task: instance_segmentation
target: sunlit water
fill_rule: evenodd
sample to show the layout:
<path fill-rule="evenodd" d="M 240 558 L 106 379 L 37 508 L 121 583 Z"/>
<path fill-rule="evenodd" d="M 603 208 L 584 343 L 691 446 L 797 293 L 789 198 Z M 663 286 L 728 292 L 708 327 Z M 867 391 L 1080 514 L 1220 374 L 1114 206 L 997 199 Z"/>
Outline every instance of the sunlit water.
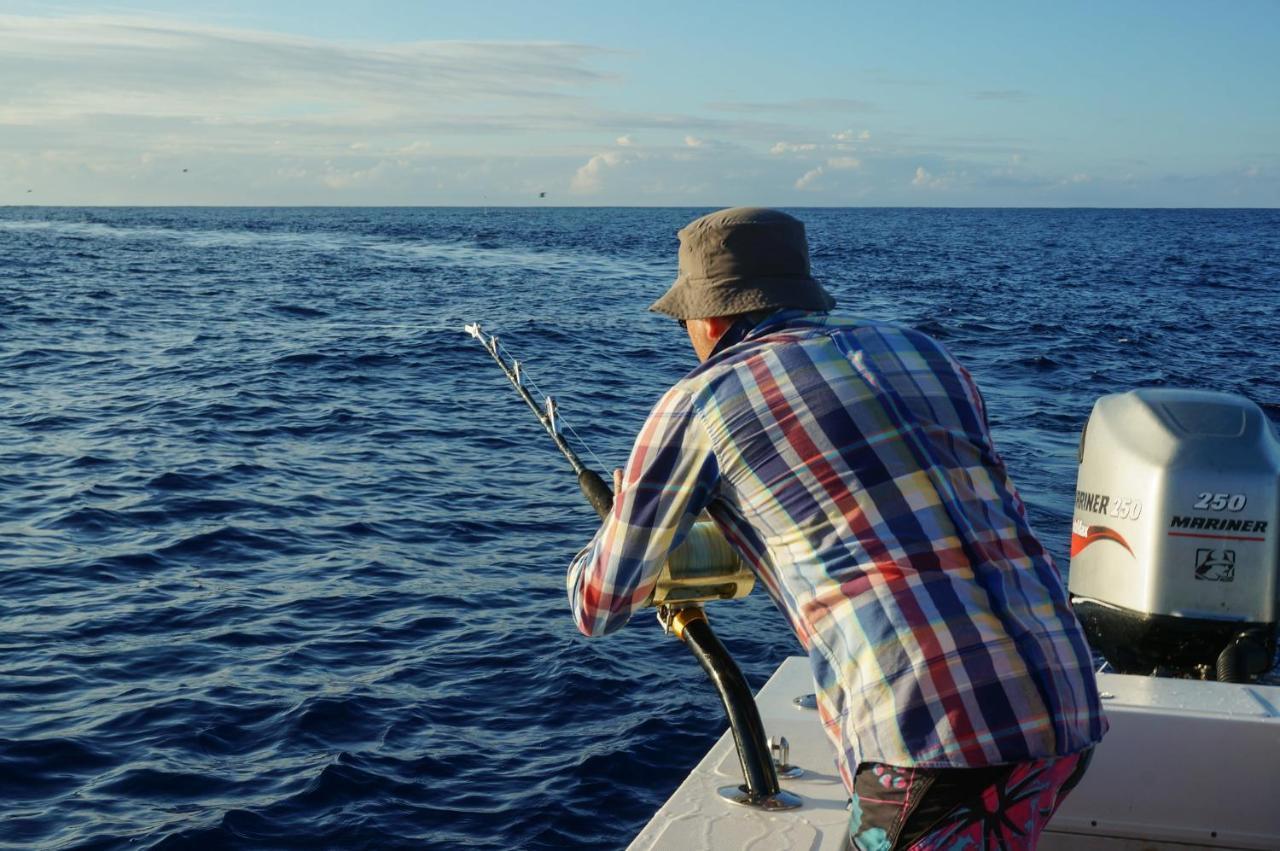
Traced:
<path fill-rule="evenodd" d="M 649 405 L 693 363 L 675 324 L 644 311 L 674 275 L 675 230 L 703 210 L 137 210 L 0 208 L 0 846 L 63 848 L 603 848 L 624 846 L 725 726 L 718 701 L 692 657 L 645 615 L 617 636 L 592 642 L 577 635 L 565 610 L 563 569 L 596 525 L 566 466 L 463 323 L 479 319 L 525 362 L 605 467 L 620 464 Z M 1207 387 L 1245 394 L 1280 416 L 1280 213 L 1269 211 L 806 210 L 815 269 L 847 311 L 904 322 L 942 338 L 984 387 L 996 436 L 1042 536 L 1065 568 L 1078 433 L 1097 395 L 1147 385 Z M 712 611 L 719 632 L 756 686 L 797 646 L 762 594 Z"/>

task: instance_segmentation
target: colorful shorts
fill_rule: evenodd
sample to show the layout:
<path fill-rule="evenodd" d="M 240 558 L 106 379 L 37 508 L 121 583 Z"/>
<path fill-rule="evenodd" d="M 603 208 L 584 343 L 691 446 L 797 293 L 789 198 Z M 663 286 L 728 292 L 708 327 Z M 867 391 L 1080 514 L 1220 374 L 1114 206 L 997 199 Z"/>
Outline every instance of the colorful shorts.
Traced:
<path fill-rule="evenodd" d="M 1092 749 L 1075 755 L 985 768 L 969 769 L 902 768 L 869 762 L 859 767 L 855 780 L 847 849 L 862 851 L 965 849 L 969 851 L 1035 849 L 1039 836 L 1062 801 L 1082 777 L 1092 755 Z"/>

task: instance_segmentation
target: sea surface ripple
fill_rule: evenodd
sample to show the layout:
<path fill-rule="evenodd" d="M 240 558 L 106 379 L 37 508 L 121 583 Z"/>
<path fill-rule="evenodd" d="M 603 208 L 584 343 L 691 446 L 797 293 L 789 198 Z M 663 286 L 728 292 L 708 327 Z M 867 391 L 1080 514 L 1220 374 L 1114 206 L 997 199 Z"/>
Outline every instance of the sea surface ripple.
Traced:
<path fill-rule="evenodd" d="M 644 310 L 673 277 L 677 228 L 704 211 L 691 209 L 0 209 L 0 848 L 622 848 L 725 727 L 718 700 L 691 656 L 646 616 L 606 641 L 580 638 L 567 615 L 562 572 L 596 525 L 567 467 L 463 323 L 479 320 L 522 360 L 604 468 L 620 465 L 648 407 L 693 361 L 674 324 Z M 809 226 L 814 267 L 847 312 L 899 321 L 939 337 L 971 370 L 984 390 L 997 438 L 1041 535 L 1065 568 L 1078 434 L 1097 396 L 1140 386 L 1203 387 L 1245 394 L 1280 417 L 1280 211 L 922 210 L 796 210 Z M 757 687 L 797 646 L 763 594 L 712 609 L 719 633 Z"/>

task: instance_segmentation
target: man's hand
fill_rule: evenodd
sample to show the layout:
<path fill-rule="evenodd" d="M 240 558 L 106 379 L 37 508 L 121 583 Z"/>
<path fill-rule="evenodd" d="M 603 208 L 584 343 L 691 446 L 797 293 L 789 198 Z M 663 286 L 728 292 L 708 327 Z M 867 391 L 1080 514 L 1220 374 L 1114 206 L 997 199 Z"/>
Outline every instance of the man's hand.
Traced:
<path fill-rule="evenodd" d="M 613 472 L 613 489 L 615 497 L 620 491 L 622 487 L 623 475 L 623 470 L 620 468 L 616 468 Z"/>

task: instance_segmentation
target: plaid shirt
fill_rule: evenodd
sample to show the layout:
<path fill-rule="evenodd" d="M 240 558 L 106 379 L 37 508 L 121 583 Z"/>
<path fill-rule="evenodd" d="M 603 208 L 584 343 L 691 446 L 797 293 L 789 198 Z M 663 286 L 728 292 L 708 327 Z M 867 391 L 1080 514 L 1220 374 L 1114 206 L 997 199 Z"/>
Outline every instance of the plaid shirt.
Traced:
<path fill-rule="evenodd" d="M 665 558 L 705 508 L 756 573 L 809 653 L 816 684 L 819 710 L 847 787 L 860 761 L 923 767 L 973 767 L 1075 753 L 1100 739 L 1105 729 L 1087 645 L 1053 561 L 1028 526 L 1025 509 L 992 443 L 980 394 L 968 373 L 930 337 L 895 325 L 782 310 L 751 330 L 742 341 L 716 353 L 662 396 L 636 440 L 612 514 L 568 569 L 567 587 L 575 620 L 583 633 L 596 636 L 618 629 L 649 594 Z"/>

